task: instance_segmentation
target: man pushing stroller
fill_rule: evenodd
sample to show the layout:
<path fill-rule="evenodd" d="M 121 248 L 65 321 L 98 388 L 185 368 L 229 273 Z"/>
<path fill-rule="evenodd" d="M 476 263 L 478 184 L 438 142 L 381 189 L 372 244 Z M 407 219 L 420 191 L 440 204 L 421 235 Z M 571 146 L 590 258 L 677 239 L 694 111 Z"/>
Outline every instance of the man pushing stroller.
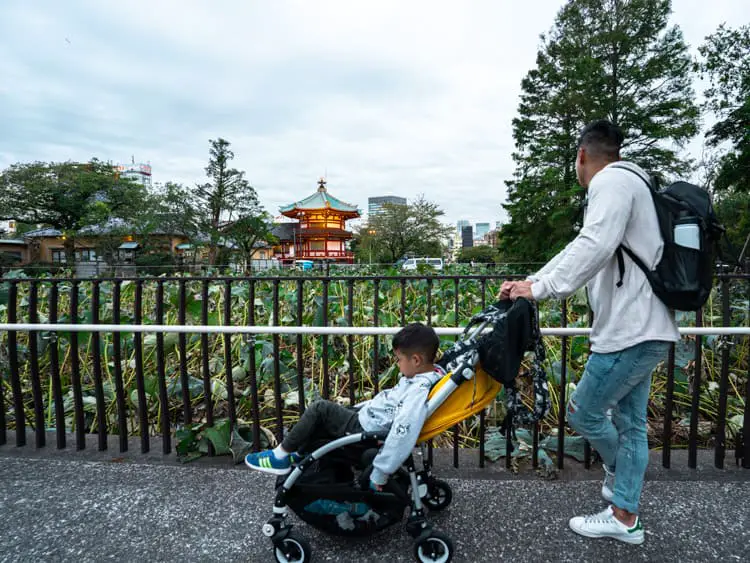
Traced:
<path fill-rule="evenodd" d="M 370 479 L 370 487 L 380 491 L 390 476 L 403 464 L 414 448 L 427 415 L 428 396 L 433 385 L 445 375 L 444 369 L 434 363 L 439 346 L 439 338 L 433 329 L 420 323 L 412 323 L 398 332 L 392 340 L 392 347 L 402 376 L 394 387 L 382 391 L 374 397 L 352 409 L 327 400 L 320 400 L 313 403 L 306 409 L 299 421 L 276 448 L 249 454 L 245 458 L 246 465 L 252 469 L 282 476 L 291 471 L 292 462 L 300 459 L 299 451 L 315 440 L 332 440 L 351 434 L 362 432 L 388 431 L 385 442 L 373 461 L 373 467 Z"/>

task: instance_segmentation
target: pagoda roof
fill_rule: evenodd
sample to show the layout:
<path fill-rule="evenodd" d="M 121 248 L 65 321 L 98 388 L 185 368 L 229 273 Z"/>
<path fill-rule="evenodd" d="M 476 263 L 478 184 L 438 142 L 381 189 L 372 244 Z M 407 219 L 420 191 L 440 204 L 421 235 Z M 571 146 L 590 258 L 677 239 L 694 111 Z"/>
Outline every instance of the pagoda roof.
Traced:
<path fill-rule="evenodd" d="M 280 211 L 283 215 L 290 216 L 294 216 L 294 211 L 331 209 L 336 211 L 356 217 L 360 216 L 360 210 L 355 206 L 345 202 L 333 196 L 328 193 L 325 185 L 326 181 L 322 178 L 319 182 L 319 186 L 316 192 L 300 201 L 281 207 Z"/>

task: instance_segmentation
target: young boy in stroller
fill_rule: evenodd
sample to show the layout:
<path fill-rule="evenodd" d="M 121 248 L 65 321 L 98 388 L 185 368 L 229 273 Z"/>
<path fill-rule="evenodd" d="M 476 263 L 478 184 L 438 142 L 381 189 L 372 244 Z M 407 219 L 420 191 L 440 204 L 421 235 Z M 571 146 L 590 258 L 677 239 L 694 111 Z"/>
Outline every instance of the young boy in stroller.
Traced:
<path fill-rule="evenodd" d="M 305 522 L 328 533 L 346 536 L 368 536 L 401 521 L 408 508 L 406 530 L 415 540 L 413 555 L 417 561 L 448 563 L 453 557 L 453 543 L 447 535 L 434 530 L 424 511 L 441 511 L 449 506 L 453 497 L 449 484 L 433 477 L 430 456 L 424 455 L 427 441 L 492 404 L 504 384 L 510 432 L 514 421 L 528 422 L 530 413 L 524 409 L 513 383 L 526 350 L 536 352 L 533 367 L 535 398 L 533 419 L 537 420 L 549 410 L 546 377 L 540 363 L 543 358 L 536 308 L 523 298 L 513 302 L 501 302 L 472 317 L 461 338 L 435 362 L 439 340 L 433 328 L 414 322 L 395 334 L 392 345 L 402 376 L 395 387 L 382 391 L 370 400 L 349 408 L 324 400 L 312 404 L 277 448 L 247 455 L 246 464 L 253 469 L 277 475 L 273 515 L 261 529 L 272 541 L 276 562 L 309 562 L 312 549 L 303 538 L 291 532 L 292 526 L 287 520 L 289 507 Z M 423 468 L 418 469 L 412 452 L 417 445 Z"/>
<path fill-rule="evenodd" d="M 427 399 L 432 386 L 445 375 L 445 370 L 433 364 L 439 347 L 439 339 L 433 328 L 414 322 L 394 335 L 392 346 L 402 376 L 395 387 L 382 391 L 370 400 L 357 405 L 354 410 L 328 400 L 320 400 L 312 403 L 279 446 L 274 449 L 246 455 L 245 464 L 252 469 L 282 476 L 290 472 L 292 463 L 301 460 L 300 449 L 322 440 L 329 441 L 351 434 L 365 432 L 387 432 L 383 447 L 372 460 L 372 471 L 370 475 L 370 487 L 374 490 L 381 490 L 390 476 L 402 465 L 415 446 L 427 414 Z"/>

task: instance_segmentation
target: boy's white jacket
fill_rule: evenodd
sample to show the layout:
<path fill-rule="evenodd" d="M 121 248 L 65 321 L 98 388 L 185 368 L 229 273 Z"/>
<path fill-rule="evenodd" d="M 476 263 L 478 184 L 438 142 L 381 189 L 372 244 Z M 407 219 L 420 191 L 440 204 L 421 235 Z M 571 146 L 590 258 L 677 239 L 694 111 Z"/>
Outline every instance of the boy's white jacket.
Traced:
<path fill-rule="evenodd" d="M 418 374 L 411 378 L 402 377 L 395 387 L 382 391 L 372 399 L 357 405 L 359 409 L 359 421 L 364 431 L 388 431 L 384 445 L 374 459 L 371 481 L 379 485 L 385 484 L 389 475 L 395 472 L 407 458 L 416 444 L 427 414 L 428 395 L 433 385 L 445 375 L 438 370 Z"/>

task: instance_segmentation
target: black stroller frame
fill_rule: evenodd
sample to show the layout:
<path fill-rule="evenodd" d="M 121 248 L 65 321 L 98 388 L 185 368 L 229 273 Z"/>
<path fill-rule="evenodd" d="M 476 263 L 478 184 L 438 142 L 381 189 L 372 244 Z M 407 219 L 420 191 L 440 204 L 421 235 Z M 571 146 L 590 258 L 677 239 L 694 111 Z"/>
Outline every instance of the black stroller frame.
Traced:
<path fill-rule="evenodd" d="M 423 469 L 418 471 L 412 452 L 397 472 L 393 474 L 381 492 L 369 489 L 369 469 L 366 462 L 358 463 L 363 471 L 349 495 L 344 495 L 391 513 L 392 518 L 384 523 L 376 525 L 376 532 L 402 520 L 405 509 L 409 508 L 406 530 L 415 541 L 413 554 L 418 562 L 446 563 L 452 559 L 454 545 L 448 536 L 434 529 L 425 510 L 438 511 L 448 507 L 452 499 L 450 484 L 435 478 L 423 442 L 418 447 Z M 305 456 L 289 475 L 278 479 L 272 517 L 262 526 L 262 533 L 272 541 L 276 561 L 284 563 L 302 563 L 310 561 L 311 548 L 304 539 L 292 533 L 292 525 L 287 522 L 290 497 L 299 479 L 318 461 L 345 448 L 357 445 L 361 446 L 356 453 L 377 450 L 378 443 L 385 440 L 388 433 L 380 431 L 351 434 L 321 445 Z M 428 418 L 458 386 L 472 379 L 475 374 L 474 367 L 478 360 L 478 353 L 474 344 L 479 334 L 499 317 L 488 318 L 480 313 L 466 328 L 453 350 L 458 353 L 451 362 L 450 378 L 437 391 L 428 403 Z"/>

